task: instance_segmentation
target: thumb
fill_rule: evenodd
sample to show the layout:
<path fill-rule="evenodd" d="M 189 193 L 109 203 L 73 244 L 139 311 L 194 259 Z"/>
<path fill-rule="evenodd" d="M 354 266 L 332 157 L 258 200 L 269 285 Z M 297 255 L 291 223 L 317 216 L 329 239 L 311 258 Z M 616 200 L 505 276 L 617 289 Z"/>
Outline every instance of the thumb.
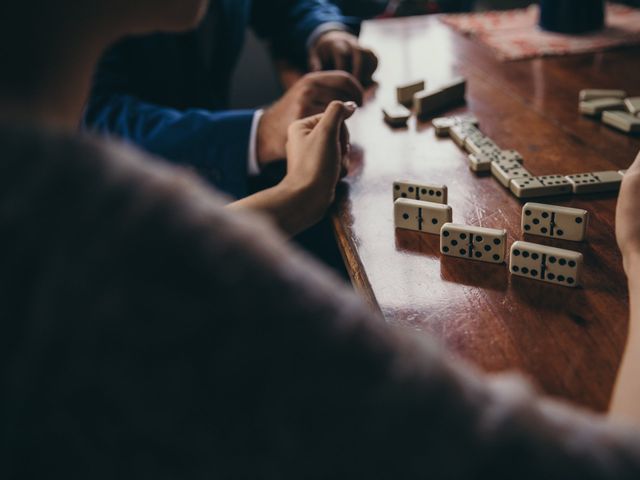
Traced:
<path fill-rule="evenodd" d="M 318 127 L 323 129 L 333 134 L 337 135 L 341 129 L 344 121 L 353 115 L 357 108 L 357 104 L 354 102 L 348 102 L 344 103 L 339 101 L 334 101 L 329 104 L 322 117 L 318 123 Z"/>

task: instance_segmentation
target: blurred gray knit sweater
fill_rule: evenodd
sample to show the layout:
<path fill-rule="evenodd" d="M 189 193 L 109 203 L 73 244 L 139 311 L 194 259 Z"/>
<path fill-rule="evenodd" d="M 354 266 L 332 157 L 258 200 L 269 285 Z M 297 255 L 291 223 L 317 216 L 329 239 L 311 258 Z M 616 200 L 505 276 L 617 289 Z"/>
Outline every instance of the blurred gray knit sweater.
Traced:
<path fill-rule="evenodd" d="M 450 359 L 434 345 L 422 343 L 387 327 L 336 279 L 299 252 L 293 250 L 259 217 L 225 210 L 216 194 L 189 174 L 125 148 L 28 129 L 3 128 L 0 139 L 0 478 L 11 479 L 350 479 L 640 479 L 640 434 L 610 425 L 606 420 L 539 399 L 518 378 L 488 378 Z"/>

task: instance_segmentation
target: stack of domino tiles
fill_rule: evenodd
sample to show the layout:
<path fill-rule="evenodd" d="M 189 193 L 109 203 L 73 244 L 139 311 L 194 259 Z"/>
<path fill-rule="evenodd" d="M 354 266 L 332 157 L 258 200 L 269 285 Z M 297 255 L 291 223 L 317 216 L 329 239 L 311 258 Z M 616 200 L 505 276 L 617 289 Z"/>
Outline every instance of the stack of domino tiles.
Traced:
<path fill-rule="evenodd" d="M 387 105 L 382 108 L 384 120 L 393 128 L 406 126 L 408 121 L 412 114 L 409 108 L 413 108 L 417 117 L 422 118 L 458 104 L 464 103 L 466 91 L 466 79 L 458 77 L 435 89 L 427 89 L 427 83 L 423 80 L 413 81 L 396 87 L 396 98 L 397 104 Z"/>
<path fill-rule="evenodd" d="M 524 241 L 517 241 L 511 246 L 509 268 L 513 275 L 564 286 L 573 287 L 580 285 L 583 270 L 584 258 L 580 252 Z M 523 206 L 521 224 L 523 234 L 532 235 L 567 241 L 580 242 L 585 241 L 589 222 L 589 212 L 581 209 L 535 203 L 528 203 Z"/>
<path fill-rule="evenodd" d="M 555 174 L 536 176 L 526 169 L 523 158 L 516 150 L 504 150 L 480 131 L 477 119 L 471 115 L 463 117 L 444 117 L 434 119 L 432 123 L 437 136 L 449 136 L 457 145 L 468 153 L 468 163 L 471 170 L 477 173 L 490 171 L 496 180 L 518 198 L 523 199 L 561 195 L 611 192 L 619 190 L 623 176 L 623 171 L 605 171 L 581 173 L 569 175 Z"/>
<path fill-rule="evenodd" d="M 452 221 L 452 209 L 448 204 L 448 191 L 447 186 L 405 181 L 396 181 L 393 185 L 394 215 L 396 229 L 397 228 L 432 234 L 439 234 L 443 224 L 447 223 Z"/>
<path fill-rule="evenodd" d="M 621 131 L 629 134 L 640 133 L 640 97 L 628 97 L 626 92 L 622 90 L 589 89 L 587 90 L 582 90 L 579 95 L 579 111 L 584 115 L 600 119 L 604 124 Z"/>

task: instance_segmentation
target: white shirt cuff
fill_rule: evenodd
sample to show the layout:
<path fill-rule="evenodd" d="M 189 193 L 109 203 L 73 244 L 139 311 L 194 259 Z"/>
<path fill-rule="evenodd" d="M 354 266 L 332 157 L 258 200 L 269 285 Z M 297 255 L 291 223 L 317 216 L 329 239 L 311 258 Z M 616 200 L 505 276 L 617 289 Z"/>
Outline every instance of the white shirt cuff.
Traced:
<path fill-rule="evenodd" d="M 250 133 L 248 159 L 248 172 L 249 176 L 256 176 L 260 175 L 261 171 L 258 161 L 257 154 L 257 140 L 259 124 L 264 113 L 264 110 L 256 110 L 253 119 Z"/>
<path fill-rule="evenodd" d="M 318 26 L 311 34 L 308 39 L 306 44 L 307 50 L 311 49 L 319 38 L 324 34 L 330 31 L 348 31 L 348 28 L 344 24 L 337 22 L 328 22 Z"/>

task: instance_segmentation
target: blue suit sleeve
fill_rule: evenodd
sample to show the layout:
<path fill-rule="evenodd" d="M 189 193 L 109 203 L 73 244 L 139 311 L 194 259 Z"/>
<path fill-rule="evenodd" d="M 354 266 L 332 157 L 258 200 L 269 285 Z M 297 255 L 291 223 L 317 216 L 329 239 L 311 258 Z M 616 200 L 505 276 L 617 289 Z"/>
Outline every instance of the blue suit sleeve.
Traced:
<path fill-rule="evenodd" d="M 182 111 L 158 106 L 125 94 L 111 94 L 93 99 L 85 114 L 85 125 L 100 134 L 116 136 L 124 140 L 135 144 L 149 152 L 181 165 L 191 167 L 221 190 L 237 198 L 245 197 L 248 192 L 248 157 L 250 134 L 254 111 L 234 111 L 214 112 L 197 109 Z"/>
<path fill-rule="evenodd" d="M 316 28 L 327 23 L 340 23 L 356 34 L 359 29 L 359 21 L 352 17 L 345 17 L 336 5 L 327 0 L 254 0 L 251 15 L 251 24 L 258 35 L 269 39 L 275 52 L 284 56 L 295 62 L 298 66 L 307 67 L 307 41 Z"/>

